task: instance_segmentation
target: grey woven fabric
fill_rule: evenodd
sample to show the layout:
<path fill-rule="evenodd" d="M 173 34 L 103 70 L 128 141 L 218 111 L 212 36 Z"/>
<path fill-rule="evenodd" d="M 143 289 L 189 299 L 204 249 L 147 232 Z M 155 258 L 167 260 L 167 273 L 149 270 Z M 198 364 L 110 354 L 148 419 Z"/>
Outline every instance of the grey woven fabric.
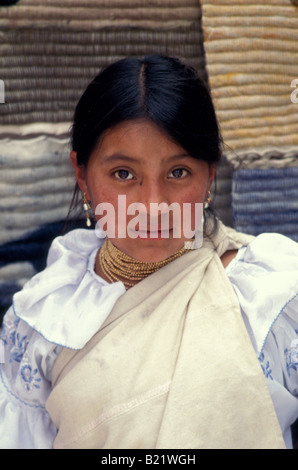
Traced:
<path fill-rule="evenodd" d="M 235 228 L 241 231 L 255 235 L 265 232 L 275 232 L 283 234 L 298 242 L 298 167 L 287 167 L 285 168 L 253 169 L 241 169 L 234 172 L 233 177 L 232 195 L 234 222 Z"/>
<path fill-rule="evenodd" d="M 33 0 L 23 0 L 18 4 L 9 8 L 0 9 L 1 40 L 0 45 L 0 78 L 5 82 L 5 104 L 0 106 L 0 125 L 15 124 L 25 124 L 31 122 L 71 122 L 75 105 L 89 81 L 106 65 L 127 56 L 142 56 L 146 54 L 157 53 L 178 57 L 196 67 L 205 81 L 206 77 L 200 4 L 197 0 L 185 0 L 182 7 L 179 0 L 153 0 L 149 2 L 142 0 L 93 0 L 89 2 L 73 1 L 66 0 L 65 2 Z"/>

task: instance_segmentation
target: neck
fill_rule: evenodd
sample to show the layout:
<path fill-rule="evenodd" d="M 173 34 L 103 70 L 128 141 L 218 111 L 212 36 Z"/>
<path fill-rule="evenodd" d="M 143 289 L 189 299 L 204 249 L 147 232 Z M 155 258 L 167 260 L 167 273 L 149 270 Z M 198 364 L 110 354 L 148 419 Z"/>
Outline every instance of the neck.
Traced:
<path fill-rule="evenodd" d="M 109 282 L 115 282 L 119 281 L 123 282 L 126 288 L 127 289 L 131 287 L 148 276 L 187 252 L 190 249 L 183 247 L 175 252 L 173 255 L 161 261 L 155 262 L 147 262 L 136 260 L 123 252 L 113 245 L 111 241 L 107 238 L 99 251 L 99 254 L 97 258 L 96 271 L 99 275 Z"/>

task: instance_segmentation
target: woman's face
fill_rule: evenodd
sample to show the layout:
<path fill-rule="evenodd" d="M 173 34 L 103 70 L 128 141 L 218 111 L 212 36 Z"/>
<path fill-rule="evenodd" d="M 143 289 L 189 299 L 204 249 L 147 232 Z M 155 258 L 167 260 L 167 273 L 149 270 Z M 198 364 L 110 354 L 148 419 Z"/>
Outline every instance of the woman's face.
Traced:
<path fill-rule="evenodd" d="M 113 221 L 115 233 L 108 233 L 109 237 L 117 247 L 134 258 L 144 261 L 159 261 L 168 257 L 181 247 L 188 238 L 184 233 L 183 218 L 174 217 L 175 210 L 166 210 L 174 203 L 173 207 L 182 209 L 185 202 L 191 209 L 191 228 L 194 229 L 195 217 L 195 203 L 204 203 L 216 170 L 203 161 L 190 157 L 184 149 L 173 141 L 152 122 L 143 120 L 135 120 L 122 123 L 106 131 L 90 158 L 86 168 L 76 164 L 76 152 L 71 152 L 71 159 L 80 189 L 90 201 L 99 223 L 106 222 L 103 228 L 108 232 Z M 162 211 L 164 215 L 156 211 L 157 204 L 164 203 Z M 180 237 L 179 230 L 177 224 L 181 224 Z M 115 211 L 109 210 L 112 206 Z"/>

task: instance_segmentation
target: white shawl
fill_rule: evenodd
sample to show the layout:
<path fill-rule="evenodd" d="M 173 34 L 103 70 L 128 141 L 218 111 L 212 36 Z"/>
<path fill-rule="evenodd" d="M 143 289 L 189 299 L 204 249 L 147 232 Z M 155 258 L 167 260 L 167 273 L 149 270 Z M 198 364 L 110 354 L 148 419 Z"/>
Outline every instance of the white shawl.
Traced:
<path fill-rule="evenodd" d="M 101 328 L 81 351 L 63 350 L 55 365 L 53 373 L 53 390 L 47 402 L 47 409 L 59 430 L 54 444 L 54 448 L 151 449 L 194 449 L 285 448 L 281 432 L 265 380 L 242 319 L 239 304 L 219 257 L 228 250 L 238 248 L 250 242 L 251 238 L 220 225 L 217 235 L 204 239 L 203 246 L 197 250 L 192 250 L 128 290 L 119 300 Z"/>

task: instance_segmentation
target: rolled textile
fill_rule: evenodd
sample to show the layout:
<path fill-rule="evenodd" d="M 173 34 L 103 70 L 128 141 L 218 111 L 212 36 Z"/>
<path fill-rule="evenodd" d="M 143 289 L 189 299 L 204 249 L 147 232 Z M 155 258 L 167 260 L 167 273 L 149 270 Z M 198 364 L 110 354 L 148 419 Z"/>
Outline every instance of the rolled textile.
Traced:
<path fill-rule="evenodd" d="M 250 169 L 242 169 L 238 170 L 233 173 L 232 193 L 232 201 L 234 224 L 236 229 L 253 235 L 257 235 L 264 232 L 275 232 L 280 233 L 298 241 L 298 167 L 286 167 L 288 168 Z"/>
<path fill-rule="evenodd" d="M 51 136 L 37 136 L 29 138 L 20 136 L 8 137 L 0 139 L 0 282 L 1 299 L 0 304 L 0 317 L 11 303 L 13 293 L 20 289 L 24 283 L 36 272 L 44 268 L 48 249 L 53 238 L 61 234 L 64 226 L 64 222 L 67 216 L 75 182 L 72 168 L 69 161 L 69 148 L 68 139 L 64 134 L 60 139 L 57 135 Z"/>
<path fill-rule="evenodd" d="M 211 188 L 211 192 L 213 207 L 216 214 L 223 222 L 226 225 L 231 227 L 233 226 L 232 207 L 232 183 L 233 167 L 224 155 L 223 156 L 217 168 L 216 176 Z"/>
<path fill-rule="evenodd" d="M 256 168 L 260 169 L 275 168 L 279 168 L 294 167 L 298 166 L 298 149 L 292 148 L 285 149 L 282 151 L 276 148 L 272 148 L 268 147 L 263 149 L 263 151 L 257 151 L 252 148 L 248 149 L 244 152 L 231 152 L 229 155 L 229 161 L 235 170 L 247 168 Z"/>
<path fill-rule="evenodd" d="M 146 54 L 159 53 L 179 57 L 197 68 L 202 77 L 206 80 L 200 3 L 196 0 L 185 0 L 182 6 L 180 0 L 153 0 L 149 2 L 145 0 L 93 0 L 86 2 L 65 0 L 66 2 L 33 0 L 23 0 L 14 6 L 0 9 L 1 42 L 0 47 L 0 78 L 5 82 L 5 103 L 0 108 L 0 125 L 13 125 L 37 122 L 71 122 L 75 105 L 87 85 L 102 68 L 119 59 L 129 56 L 142 56 Z"/>
<path fill-rule="evenodd" d="M 248 153 L 251 149 L 262 156 L 263 149 L 272 146 L 283 151 L 289 148 L 298 150 L 298 134 L 297 130 L 298 114 L 298 104 L 293 101 L 293 81 L 298 78 L 298 10 L 289 0 L 274 0 L 260 4 L 251 0 L 202 0 L 204 43 L 206 54 L 206 64 L 213 96 L 221 127 L 223 138 L 226 144 L 226 155 L 234 162 L 234 153 Z"/>
<path fill-rule="evenodd" d="M 152 0 L 148 2 L 144 0 L 89 0 L 87 3 L 80 0 L 65 0 L 61 2 L 57 0 L 23 0 L 13 8 L 3 8 L 3 12 L 1 16 L 0 23 L 2 27 L 13 25 L 20 28 L 31 27 L 38 23 L 42 28 L 56 27 L 58 21 L 59 25 L 69 30 L 77 30 L 78 26 L 82 30 L 96 29 L 106 27 L 113 27 L 119 25 L 131 26 L 134 25 L 153 28 L 160 26 L 164 28 L 178 27 L 187 23 L 192 23 L 197 16 L 198 4 L 197 0 L 186 0 L 182 6 L 180 0 Z"/>
<path fill-rule="evenodd" d="M 29 139 L 25 138 L 4 139 L 0 140 L 0 200 L 1 217 L 0 222 L 0 243 L 6 243 L 37 230 L 42 225 L 52 223 L 65 219 L 67 215 L 75 182 L 72 168 L 69 159 L 69 146 L 68 139 L 48 136 L 40 136 Z M 12 235 L 16 229 L 16 236 Z"/>

